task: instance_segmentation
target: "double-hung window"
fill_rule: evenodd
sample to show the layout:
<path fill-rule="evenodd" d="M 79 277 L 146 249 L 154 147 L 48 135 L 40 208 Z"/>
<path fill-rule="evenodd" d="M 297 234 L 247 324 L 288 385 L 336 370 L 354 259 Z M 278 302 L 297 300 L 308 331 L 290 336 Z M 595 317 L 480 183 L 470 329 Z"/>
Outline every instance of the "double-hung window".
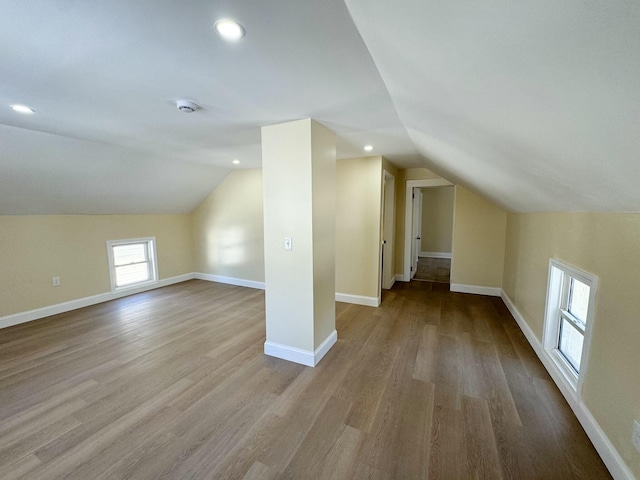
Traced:
<path fill-rule="evenodd" d="M 550 260 L 544 335 L 543 343 L 545 349 L 573 389 L 579 392 L 588 354 L 588 349 L 591 329 L 593 321 L 595 297 L 597 285 L 597 277 L 565 264 L 555 259 Z"/>
<path fill-rule="evenodd" d="M 155 237 L 111 241 L 107 241 L 107 247 L 112 291 L 136 287 L 145 284 L 152 283 L 157 281 L 157 267 L 155 247 Z"/>

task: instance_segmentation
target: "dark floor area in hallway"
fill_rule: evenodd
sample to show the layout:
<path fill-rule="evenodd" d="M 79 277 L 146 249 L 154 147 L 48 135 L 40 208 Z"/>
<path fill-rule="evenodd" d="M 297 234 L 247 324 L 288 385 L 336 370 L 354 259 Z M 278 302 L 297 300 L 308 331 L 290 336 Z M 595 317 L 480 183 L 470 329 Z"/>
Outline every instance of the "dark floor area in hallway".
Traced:
<path fill-rule="evenodd" d="M 418 260 L 418 266 L 413 280 L 417 280 L 444 283 L 450 283 L 451 259 L 424 257 L 420 257 Z"/>

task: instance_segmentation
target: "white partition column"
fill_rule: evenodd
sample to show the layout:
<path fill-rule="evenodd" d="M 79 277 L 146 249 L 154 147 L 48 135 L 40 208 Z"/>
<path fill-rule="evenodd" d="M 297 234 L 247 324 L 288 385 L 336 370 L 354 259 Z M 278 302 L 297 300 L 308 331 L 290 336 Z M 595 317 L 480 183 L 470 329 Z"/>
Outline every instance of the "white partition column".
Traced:
<path fill-rule="evenodd" d="M 264 202 L 264 225 L 266 316 L 266 331 L 265 354 L 314 367 L 338 339 L 335 326 L 335 183 L 336 167 L 335 134 L 310 118 L 262 128 L 262 151 Z"/>

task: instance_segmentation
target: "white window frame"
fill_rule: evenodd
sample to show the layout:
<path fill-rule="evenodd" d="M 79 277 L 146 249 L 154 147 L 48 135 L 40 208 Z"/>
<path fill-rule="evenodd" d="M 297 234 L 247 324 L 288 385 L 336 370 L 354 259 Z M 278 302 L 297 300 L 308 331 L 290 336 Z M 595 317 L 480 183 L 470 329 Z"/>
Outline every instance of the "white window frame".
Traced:
<path fill-rule="evenodd" d="M 595 303 L 598 280 L 596 276 L 578 269 L 555 259 L 550 259 L 547 292 L 543 338 L 543 345 L 545 353 L 554 363 L 578 398 L 581 396 L 582 387 L 588 366 L 589 349 L 595 314 Z M 566 317 L 571 314 L 566 311 L 566 301 L 569 295 L 568 289 L 571 277 L 589 286 L 589 298 L 586 324 L 580 362 L 580 373 L 576 372 L 573 367 L 558 348 L 560 333 L 561 319 L 565 318 L 572 324 L 574 319 Z"/>
<path fill-rule="evenodd" d="M 144 237 L 140 238 L 117 240 L 111 240 L 107 241 L 107 250 L 111 290 L 112 292 L 129 290 L 148 285 L 154 284 L 158 282 L 158 273 L 156 247 L 156 241 L 155 237 Z M 115 261 L 114 260 L 113 247 L 116 246 L 132 244 L 139 244 L 146 243 L 147 245 L 148 260 L 150 269 L 151 279 L 144 281 L 118 287 L 116 283 Z"/>

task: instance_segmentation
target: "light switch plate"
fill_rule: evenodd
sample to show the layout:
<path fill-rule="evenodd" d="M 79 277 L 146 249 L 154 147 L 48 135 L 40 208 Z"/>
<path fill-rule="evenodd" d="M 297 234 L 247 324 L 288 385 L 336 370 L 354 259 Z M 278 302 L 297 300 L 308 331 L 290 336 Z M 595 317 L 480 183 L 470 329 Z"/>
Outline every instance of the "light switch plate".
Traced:
<path fill-rule="evenodd" d="M 284 246 L 285 250 L 290 251 L 292 250 L 292 238 L 290 237 L 285 237 L 284 242 Z"/>

